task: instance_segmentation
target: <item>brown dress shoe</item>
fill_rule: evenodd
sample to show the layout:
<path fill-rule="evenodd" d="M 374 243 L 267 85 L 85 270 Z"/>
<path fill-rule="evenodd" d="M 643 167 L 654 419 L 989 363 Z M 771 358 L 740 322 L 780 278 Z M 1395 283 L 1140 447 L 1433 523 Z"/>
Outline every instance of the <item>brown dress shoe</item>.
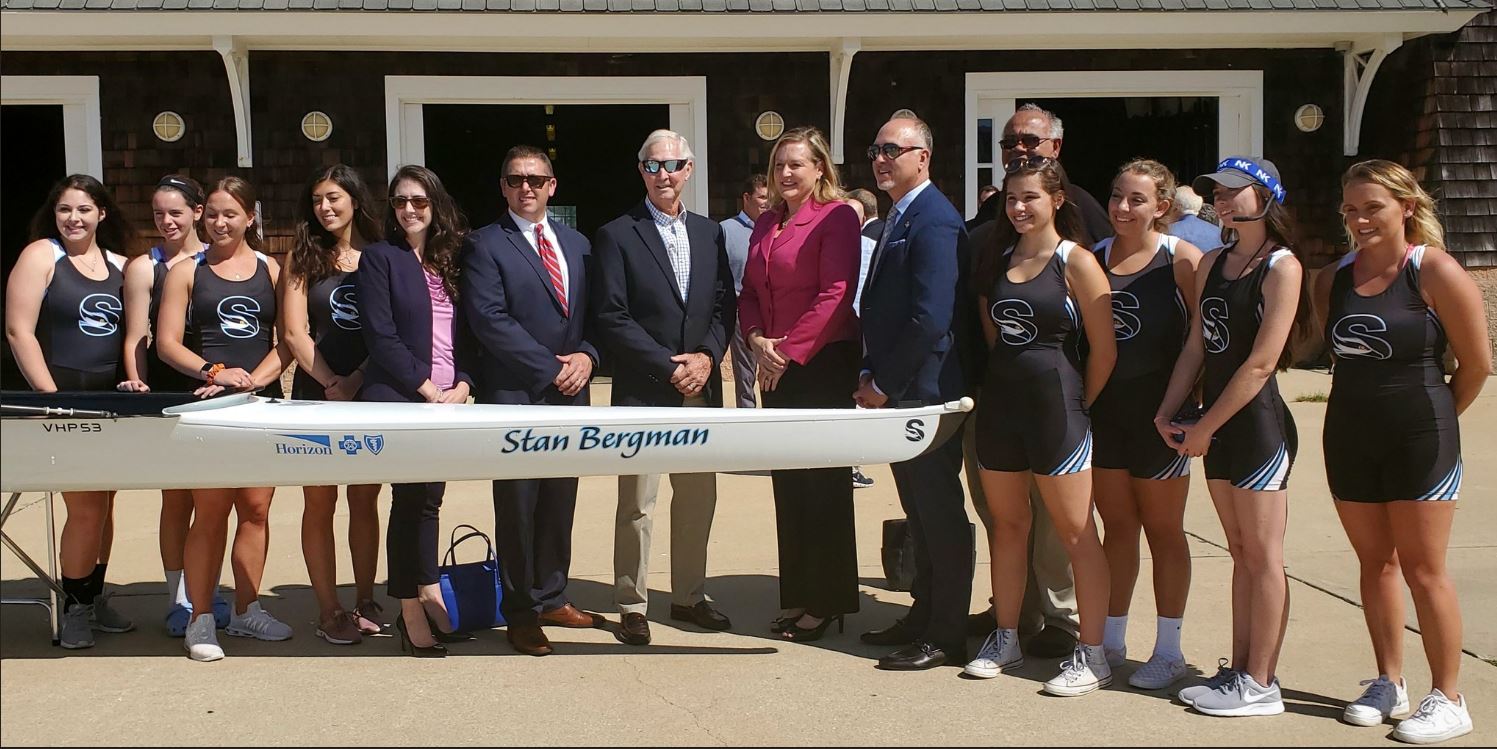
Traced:
<path fill-rule="evenodd" d="M 538 618 L 538 625 L 543 626 L 558 626 L 572 628 L 601 628 L 604 623 L 603 617 L 599 615 L 581 611 L 569 603 L 557 608 L 541 613 Z"/>
<path fill-rule="evenodd" d="M 614 634 L 619 641 L 630 645 L 644 646 L 650 644 L 651 636 L 646 615 L 637 613 L 624 613 L 621 618 L 621 627 Z"/>
<path fill-rule="evenodd" d="M 520 653 L 535 656 L 544 656 L 552 653 L 553 649 L 548 639 L 538 624 L 510 624 L 507 628 L 507 638 L 511 645 Z"/>

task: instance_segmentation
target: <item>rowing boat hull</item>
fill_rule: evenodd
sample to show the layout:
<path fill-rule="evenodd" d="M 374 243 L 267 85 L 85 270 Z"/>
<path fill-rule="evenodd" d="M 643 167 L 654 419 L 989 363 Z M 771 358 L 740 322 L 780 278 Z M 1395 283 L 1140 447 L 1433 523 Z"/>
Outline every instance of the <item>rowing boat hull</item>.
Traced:
<path fill-rule="evenodd" d="M 245 395 L 168 408 L 162 415 L 107 418 L 7 418 L 0 421 L 0 491 L 67 491 L 416 482 L 827 467 L 900 462 L 934 448 L 955 432 L 971 405 L 971 399 L 923 408 L 867 410 L 791 409 L 768 410 L 353 403 L 274 400 Z"/>

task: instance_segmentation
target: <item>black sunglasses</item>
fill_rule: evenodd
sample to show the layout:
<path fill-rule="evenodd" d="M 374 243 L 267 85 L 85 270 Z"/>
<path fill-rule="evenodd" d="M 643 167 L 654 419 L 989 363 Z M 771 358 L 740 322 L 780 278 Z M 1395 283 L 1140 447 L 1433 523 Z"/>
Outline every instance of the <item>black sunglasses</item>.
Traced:
<path fill-rule="evenodd" d="M 404 209 L 408 204 L 418 210 L 423 210 L 427 208 L 431 205 L 431 201 L 429 197 L 425 196 L 409 196 L 398 195 L 390 197 L 389 201 L 396 210 Z"/>
<path fill-rule="evenodd" d="M 1042 137 L 1030 134 L 1024 134 L 1017 136 L 1007 136 L 999 140 L 998 144 L 1002 150 L 1012 150 L 1022 144 L 1027 149 L 1036 149 L 1041 143 L 1056 139 L 1048 137 Z"/>
<path fill-rule="evenodd" d="M 925 150 L 920 146 L 901 146 L 894 143 L 872 144 L 867 150 L 867 157 L 871 160 L 876 160 L 881 153 L 887 160 L 894 160 L 907 153 L 914 150 Z"/>
<path fill-rule="evenodd" d="M 529 175 L 512 174 L 504 176 L 503 181 L 512 189 L 519 189 L 523 184 L 527 184 L 534 190 L 539 190 L 546 186 L 555 177 L 548 175 Z"/>
<path fill-rule="evenodd" d="M 1031 154 L 1026 156 L 1021 156 L 1011 159 L 1004 163 L 1004 171 L 1009 174 L 1025 169 L 1039 169 L 1053 162 L 1052 158 L 1036 154 Z"/>
<path fill-rule="evenodd" d="M 640 162 L 642 167 L 647 174 L 657 174 L 663 169 L 667 172 L 672 173 L 676 173 L 682 170 L 690 163 L 691 159 L 673 159 L 661 160 L 651 159 Z"/>

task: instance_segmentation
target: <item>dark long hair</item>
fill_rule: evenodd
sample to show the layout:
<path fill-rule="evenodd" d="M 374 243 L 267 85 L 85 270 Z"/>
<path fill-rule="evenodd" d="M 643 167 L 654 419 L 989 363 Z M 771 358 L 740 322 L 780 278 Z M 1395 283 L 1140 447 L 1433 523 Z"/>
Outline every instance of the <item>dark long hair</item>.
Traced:
<path fill-rule="evenodd" d="M 1278 358 L 1277 365 L 1278 370 L 1285 370 L 1298 361 L 1300 352 L 1307 351 L 1316 336 L 1310 300 L 1309 280 L 1301 261 L 1300 291 L 1291 333 Z M 1284 205 L 1275 200 L 1268 189 L 1258 184 L 1253 184 L 1252 189 L 1267 209 L 1263 222 L 1268 239 L 1277 247 L 1281 246 L 1290 250 L 1298 258 L 1295 248 L 1298 232 L 1297 225 L 1292 215 Z M 1224 249 L 1229 251 L 1238 242 L 1239 236 L 1237 231 L 1228 225 L 1222 234 L 1228 239 Z M 1215 261 L 1221 263 L 1225 253 Z"/>
<path fill-rule="evenodd" d="M 422 254 L 422 263 L 425 268 L 442 279 L 445 291 L 454 301 L 458 296 L 458 279 L 460 271 L 460 251 L 468 228 L 466 219 L 436 173 L 424 166 L 406 165 L 398 170 L 389 184 L 387 196 L 393 199 L 399 182 L 409 180 L 421 185 L 431 202 L 432 220 L 428 227 Z M 400 225 L 392 202 L 386 210 L 385 227 L 386 235 L 392 238 L 404 238 L 404 230 Z"/>
<path fill-rule="evenodd" d="M 259 252 L 263 248 L 259 228 L 263 219 L 258 210 L 258 201 L 255 189 L 247 180 L 237 176 L 228 176 L 218 180 L 206 194 L 208 198 L 221 191 L 231 196 L 245 212 L 254 216 L 254 220 L 247 226 L 245 233 L 245 242 L 254 251 Z"/>
<path fill-rule="evenodd" d="M 1017 243 L 1020 235 L 1006 214 L 1006 198 L 1008 186 L 1013 179 L 1035 175 L 1040 175 L 1042 191 L 1052 196 L 1059 195 L 1065 198 L 1065 174 L 1057 161 L 1048 160 L 1037 165 L 1026 165 L 1006 175 L 997 202 L 998 214 L 993 242 L 977 249 L 973 275 L 974 293 L 981 296 L 988 295 L 1003 269 L 1003 252 Z M 1057 210 L 1054 219 L 1055 228 L 1061 237 L 1081 245 L 1086 241 L 1086 235 L 1079 208 L 1066 198 Z"/>
<path fill-rule="evenodd" d="M 296 226 L 295 244 L 290 254 L 290 272 L 305 286 L 309 286 L 337 273 L 337 238 L 322 225 L 311 199 L 318 185 L 327 181 L 337 184 L 354 204 L 353 222 L 355 230 L 364 242 L 373 242 L 382 239 L 381 227 L 375 212 L 366 183 L 355 169 L 341 163 L 316 170 L 302 193 L 300 216 Z"/>
<path fill-rule="evenodd" d="M 97 178 L 84 174 L 73 174 L 57 182 L 48 194 L 46 200 L 33 217 L 30 227 L 30 240 L 52 239 L 61 241 L 61 234 L 57 227 L 56 207 L 65 191 L 74 189 L 84 192 L 105 215 L 96 228 L 95 240 L 100 248 L 120 254 L 125 254 L 135 236 L 134 230 L 114 200 L 110 191 Z"/>

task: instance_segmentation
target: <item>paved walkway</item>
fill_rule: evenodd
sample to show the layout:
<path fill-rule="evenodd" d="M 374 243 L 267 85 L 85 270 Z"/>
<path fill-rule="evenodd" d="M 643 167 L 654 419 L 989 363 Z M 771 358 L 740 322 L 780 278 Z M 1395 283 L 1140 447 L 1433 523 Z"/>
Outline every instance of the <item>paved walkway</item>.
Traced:
<path fill-rule="evenodd" d="M 1043 696 L 1038 685 L 1055 673 L 1056 661 L 1033 659 L 1018 674 L 989 681 L 966 680 L 953 668 L 913 674 L 877 672 L 871 663 L 882 651 L 861 645 L 855 633 L 893 621 L 909 597 L 880 589 L 879 523 L 901 514 L 887 467 L 867 467 L 877 484 L 857 493 L 863 610 L 849 619 L 847 633 L 799 647 L 776 640 L 765 629 L 778 604 L 772 506 L 767 477 L 723 476 L 712 546 L 710 591 L 736 625 L 728 634 L 674 627 L 665 615 L 668 602 L 668 503 L 662 495 L 652 576 L 652 647 L 626 648 L 604 631 L 552 631 L 558 654 L 541 659 L 513 655 L 500 631 L 487 632 L 441 661 L 403 658 L 393 637 L 376 637 L 357 647 L 334 647 L 313 636 L 315 609 L 299 550 L 299 490 L 279 490 L 272 514 L 272 544 L 264 586 L 266 607 L 296 627 L 295 639 L 278 644 L 223 638 L 230 658 L 215 664 L 191 663 L 159 624 L 165 602 L 155 531 L 159 501 L 149 492 L 122 494 L 110 581 L 118 586 L 117 606 L 141 625 L 133 634 L 100 636 L 97 648 L 72 653 L 49 646 L 40 609 L 6 606 L 0 614 L 0 744 L 563 744 L 966 744 L 1391 745 L 1386 729 L 1349 728 L 1335 719 L 1374 668 L 1357 598 L 1355 561 L 1329 503 L 1319 445 L 1322 403 L 1293 404 L 1303 444 L 1294 474 L 1288 552 L 1293 608 L 1280 669 L 1290 710 L 1281 717 L 1235 720 L 1205 718 L 1169 701 L 1163 693 L 1139 693 L 1122 685 L 1074 701 Z M 1497 397 L 1488 394 L 1463 418 L 1468 472 L 1450 557 L 1465 613 L 1467 651 L 1497 657 L 1497 562 L 1491 535 L 1497 515 L 1497 459 L 1488 444 L 1497 433 Z M 1187 516 L 1195 576 L 1182 644 L 1191 662 L 1208 673 L 1227 648 L 1229 563 L 1213 510 L 1198 477 Z M 610 603 L 614 480 L 590 477 L 581 483 L 571 592 L 579 605 L 614 616 Z M 1497 666 L 1467 656 L 1461 677 L 1478 731 L 1453 745 L 1491 744 L 1497 736 Z M 443 525 L 493 523 L 485 483 L 450 486 Z M 1149 655 L 1153 633 L 1148 560 L 1136 596 L 1128 672 Z M 0 556 L 0 585 L 7 596 L 40 591 L 26 569 L 7 552 Z M 1418 635 L 1406 633 L 1409 683 L 1416 700 L 1430 686 Z M 1294 372 L 1282 379 L 1286 397 L 1325 391 L 1330 383 L 1322 373 Z M 33 547 L 43 532 L 37 504 L 14 517 L 8 531 Z M 986 549 L 980 547 L 973 610 L 988 596 Z M 346 557 L 339 578 L 352 580 Z"/>

